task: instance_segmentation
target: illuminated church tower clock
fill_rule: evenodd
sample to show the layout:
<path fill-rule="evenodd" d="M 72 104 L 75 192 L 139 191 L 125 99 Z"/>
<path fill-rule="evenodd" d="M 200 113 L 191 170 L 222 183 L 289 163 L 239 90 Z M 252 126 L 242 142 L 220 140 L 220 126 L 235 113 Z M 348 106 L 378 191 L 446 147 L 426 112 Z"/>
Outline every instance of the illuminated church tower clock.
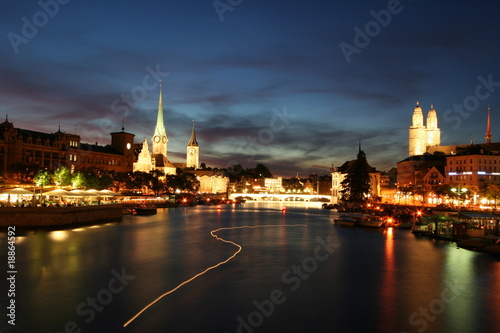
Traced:
<path fill-rule="evenodd" d="M 152 139 L 152 152 L 154 155 L 158 154 L 162 155 L 166 157 L 167 155 L 167 146 L 168 140 L 166 131 L 164 123 L 163 113 L 162 98 L 162 85 L 160 82 L 160 86 L 159 103 L 158 108 L 157 121 Z"/>
<path fill-rule="evenodd" d="M 187 168 L 191 168 L 198 169 L 199 167 L 199 147 L 196 138 L 195 128 L 194 126 L 194 122 L 193 120 L 193 124 L 191 136 L 190 140 L 187 146 L 187 151 L 186 166 Z"/>

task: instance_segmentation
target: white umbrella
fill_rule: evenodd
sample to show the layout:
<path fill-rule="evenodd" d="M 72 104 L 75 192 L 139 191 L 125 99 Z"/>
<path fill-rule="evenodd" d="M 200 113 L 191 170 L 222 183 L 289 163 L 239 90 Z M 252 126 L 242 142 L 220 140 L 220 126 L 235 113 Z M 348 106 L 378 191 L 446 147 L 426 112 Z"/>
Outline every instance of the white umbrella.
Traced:
<path fill-rule="evenodd" d="M 96 197 L 100 196 L 98 192 L 94 190 L 89 190 L 91 191 L 83 191 L 84 195 L 90 197 Z"/>
<path fill-rule="evenodd" d="M 36 194 L 28 190 L 26 190 L 22 188 L 14 188 L 12 189 L 1 190 L 0 193 L 1 194 L 9 194 L 26 195 L 31 195 Z"/>
<path fill-rule="evenodd" d="M 55 190 L 54 190 L 42 193 L 42 195 L 49 196 L 69 196 L 73 195 L 69 192 L 62 189 L 57 189 Z"/>
<path fill-rule="evenodd" d="M 83 192 L 85 191 L 79 190 L 73 190 L 68 192 L 70 194 L 67 196 L 74 197 L 83 197 L 88 196 Z"/>

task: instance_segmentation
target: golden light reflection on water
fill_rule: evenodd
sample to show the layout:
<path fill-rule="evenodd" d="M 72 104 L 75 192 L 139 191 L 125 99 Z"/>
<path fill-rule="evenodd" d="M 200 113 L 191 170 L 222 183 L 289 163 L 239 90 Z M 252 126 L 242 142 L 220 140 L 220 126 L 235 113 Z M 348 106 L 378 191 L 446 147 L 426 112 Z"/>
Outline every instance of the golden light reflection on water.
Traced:
<path fill-rule="evenodd" d="M 381 317 L 384 327 L 390 327 L 394 317 L 397 304 L 396 303 L 396 283 L 395 269 L 396 271 L 394 253 L 394 231 L 392 227 L 386 229 L 385 233 L 384 256 L 384 262 L 382 275 L 381 296 Z"/>
<path fill-rule="evenodd" d="M 58 231 L 53 231 L 49 233 L 49 236 L 52 240 L 57 241 L 62 241 L 66 240 L 69 236 L 69 232 L 65 230 L 56 230 Z"/>
<path fill-rule="evenodd" d="M 493 281 L 491 284 L 492 288 L 488 294 L 489 302 L 492 304 L 488 307 L 495 310 L 493 314 L 494 318 L 500 319 L 500 262 L 496 262 L 491 273 Z M 497 320 L 496 321 L 496 326 L 492 327 L 492 331 L 500 332 L 500 320 Z"/>

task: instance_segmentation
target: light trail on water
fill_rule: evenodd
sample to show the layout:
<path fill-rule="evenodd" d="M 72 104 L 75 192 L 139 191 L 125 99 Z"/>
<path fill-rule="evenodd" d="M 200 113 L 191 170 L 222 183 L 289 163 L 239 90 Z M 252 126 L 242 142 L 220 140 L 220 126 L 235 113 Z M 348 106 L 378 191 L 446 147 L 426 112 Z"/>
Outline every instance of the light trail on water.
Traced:
<path fill-rule="evenodd" d="M 183 286 L 187 284 L 211 270 L 216 268 L 228 262 L 234 258 L 242 251 L 243 247 L 240 245 L 232 241 L 224 239 L 215 234 L 222 230 L 247 229 L 263 228 L 284 227 L 305 227 L 308 225 L 304 224 L 285 225 L 279 224 L 281 225 L 267 225 L 245 226 L 231 227 L 221 228 L 215 229 L 210 232 L 211 236 L 217 240 L 222 242 L 232 244 L 238 248 L 232 255 L 225 260 L 207 268 L 203 271 L 195 275 L 189 279 L 181 283 L 174 288 L 166 292 L 151 302 L 130 319 L 123 325 L 123 328 L 127 326 L 136 319 L 149 308 L 166 296 L 174 292 L 179 289 Z"/>

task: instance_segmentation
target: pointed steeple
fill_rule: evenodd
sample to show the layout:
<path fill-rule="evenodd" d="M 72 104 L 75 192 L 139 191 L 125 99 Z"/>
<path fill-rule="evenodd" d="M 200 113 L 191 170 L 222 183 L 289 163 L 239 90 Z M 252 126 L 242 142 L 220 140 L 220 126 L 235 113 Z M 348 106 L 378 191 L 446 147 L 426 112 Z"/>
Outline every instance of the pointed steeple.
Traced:
<path fill-rule="evenodd" d="M 154 155 L 158 154 L 162 155 L 166 157 L 167 155 L 167 146 L 168 140 L 166 131 L 164 123 L 163 109 L 162 94 L 162 84 L 160 81 L 160 86 L 158 107 L 157 116 L 157 120 L 154 132 L 152 139 L 152 150 Z"/>
<path fill-rule="evenodd" d="M 160 81 L 159 101 L 158 103 L 157 120 L 155 128 L 155 135 L 159 135 L 160 137 L 164 135 L 166 136 L 166 132 L 164 122 L 163 112 L 162 93 L 162 84 Z"/>
<path fill-rule="evenodd" d="M 412 119 L 412 127 L 423 127 L 424 125 L 423 118 L 423 114 L 422 109 L 419 104 L 419 101 L 417 101 L 413 112 Z"/>
<path fill-rule="evenodd" d="M 357 158 L 359 159 L 363 158 L 366 159 L 366 156 L 364 152 L 361 148 L 361 136 L 359 136 L 358 141 L 359 139 L 358 147 L 358 151 Z"/>
<path fill-rule="evenodd" d="M 491 130 L 491 121 L 490 106 L 488 105 L 487 123 L 487 128 L 485 137 L 486 143 L 487 145 L 491 144 L 492 137 Z"/>
<path fill-rule="evenodd" d="M 197 148 L 198 144 L 196 138 L 195 128 L 194 124 L 194 120 L 193 119 L 192 130 L 191 136 L 189 141 L 188 146 L 196 146 Z"/>

